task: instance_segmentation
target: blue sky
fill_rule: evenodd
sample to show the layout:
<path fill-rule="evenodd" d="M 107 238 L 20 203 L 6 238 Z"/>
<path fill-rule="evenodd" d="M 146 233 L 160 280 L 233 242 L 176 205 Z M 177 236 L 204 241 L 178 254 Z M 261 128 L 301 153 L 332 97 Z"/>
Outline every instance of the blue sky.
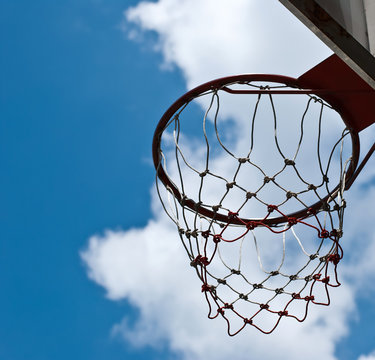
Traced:
<path fill-rule="evenodd" d="M 0 359 L 64 359 L 68 357 L 86 359 L 123 359 L 128 353 L 130 358 L 148 358 L 148 352 L 134 353 L 109 335 L 112 324 L 125 312 L 131 311 L 126 302 L 114 303 L 105 299 L 103 290 L 88 280 L 78 252 L 84 247 L 89 236 L 104 229 L 144 225 L 150 213 L 149 190 L 154 180 L 154 172 L 148 161 L 155 118 L 172 99 L 171 95 L 158 91 L 161 85 L 182 90 L 181 80 L 175 74 L 158 72 L 158 56 L 127 40 L 120 29 L 124 8 L 137 2 L 125 1 L 96 2 L 75 0 L 62 2 L 40 1 L 2 1 L 0 6 L 1 26 L 1 162 L 3 170 L 1 177 L 1 203 L 2 231 L 1 250 L 2 294 L 1 298 L 2 318 L 0 329 Z"/>
<path fill-rule="evenodd" d="M 168 42 L 159 42 L 159 37 L 168 33 L 168 27 L 156 21 L 147 27 L 147 15 L 133 18 L 133 23 L 125 22 L 124 10 L 138 5 L 138 1 L 122 0 L 11 1 L 3 0 L 0 5 L 1 30 L 0 145 L 0 160 L 3 171 L 0 177 L 1 219 L 0 263 L 2 293 L 0 304 L 2 311 L 0 331 L 0 359 L 12 360 L 31 359 L 146 359 L 189 358 L 184 349 L 155 319 L 155 341 L 132 340 L 127 333 L 135 329 L 141 313 L 148 318 L 144 306 L 136 301 L 138 288 L 114 285 L 91 264 L 85 263 L 80 254 L 89 252 L 89 239 L 97 236 L 103 245 L 115 236 L 131 237 L 135 247 L 145 239 L 150 220 L 159 222 L 151 196 L 155 175 L 151 161 L 151 145 L 154 128 L 162 113 L 187 88 L 212 76 L 229 75 L 252 64 L 256 70 L 269 60 L 222 66 L 217 55 L 211 75 L 204 66 L 198 72 L 192 59 L 180 58 L 169 51 Z M 332 341 L 337 360 L 357 360 L 361 354 L 370 354 L 374 349 L 371 319 L 375 318 L 373 289 L 365 286 L 364 296 L 356 299 L 357 308 L 348 310 L 350 314 L 345 323 L 349 329 L 346 335 Z M 124 275 L 143 282 L 141 269 L 144 265 L 140 259 L 137 266 L 129 267 Z M 318 56 L 312 55 L 304 66 L 308 69 L 329 52 L 322 48 Z M 124 317 L 127 329 L 114 336 L 113 331 Z M 292 21 L 285 11 L 282 21 Z M 312 41 L 310 48 L 319 48 L 319 43 Z M 303 32 L 303 26 L 296 22 L 294 26 Z M 287 59 L 278 66 L 287 68 Z M 245 50 L 237 56 L 248 56 Z M 296 68 L 294 72 L 300 73 L 304 68 Z M 133 243 L 129 240 L 127 244 L 129 251 Z M 157 236 L 158 244 L 164 238 Z M 218 326 L 210 322 L 206 326 Z"/>

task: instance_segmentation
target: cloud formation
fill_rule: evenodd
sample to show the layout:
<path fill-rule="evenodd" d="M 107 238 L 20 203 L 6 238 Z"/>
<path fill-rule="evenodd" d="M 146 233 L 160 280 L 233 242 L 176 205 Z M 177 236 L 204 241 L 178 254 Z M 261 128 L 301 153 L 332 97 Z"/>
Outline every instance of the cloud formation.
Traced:
<path fill-rule="evenodd" d="M 302 25 L 276 0 L 266 1 L 258 1 L 238 0 L 229 2 L 220 0 L 209 0 L 204 2 L 196 0 L 162 0 L 155 2 L 142 2 L 125 12 L 126 19 L 137 27 L 132 29 L 133 38 L 136 31 L 151 31 L 156 32 L 158 36 L 155 48 L 162 53 L 166 64 L 177 66 L 183 73 L 186 79 L 188 88 L 218 77 L 232 75 L 239 73 L 277 73 L 292 76 L 298 76 L 329 55 L 331 51 L 317 39 L 311 32 Z"/>
<path fill-rule="evenodd" d="M 81 256 L 87 267 L 88 276 L 106 290 L 107 297 L 114 301 L 124 299 L 139 310 L 139 317 L 133 326 L 126 318 L 114 327 L 114 332 L 137 346 L 151 345 L 156 347 L 158 342 L 166 342 L 170 349 L 185 359 L 249 359 L 249 353 L 253 359 L 273 359 L 277 356 L 292 359 L 335 359 L 335 344 L 349 332 L 348 321 L 356 314 L 355 299 L 359 279 L 365 280 L 374 268 L 371 256 L 375 249 L 371 242 L 371 219 L 363 219 L 360 240 L 354 222 L 345 225 L 345 247 L 350 250 L 347 264 L 340 264 L 340 268 L 348 281 L 332 293 L 333 305 L 329 308 L 315 307 L 311 309 L 308 320 L 302 325 L 291 319 L 282 321 L 277 331 L 267 337 L 252 329 L 245 331 L 234 338 L 229 338 L 225 332 L 225 324 L 219 319 L 210 321 L 206 318 L 207 310 L 203 295 L 200 291 L 201 285 L 189 263 L 173 223 L 164 214 L 157 196 L 153 193 L 152 203 L 153 217 L 144 228 L 121 231 L 108 231 L 101 235 L 92 236 Z M 220 0 L 160 0 L 156 2 L 142 2 L 125 12 L 128 31 L 132 38 L 145 31 L 153 31 L 158 35 L 154 48 L 162 54 L 166 65 L 176 67 L 182 71 L 188 88 L 217 77 L 240 73 L 279 73 L 291 76 L 298 76 L 329 55 L 330 51 L 294 18 L 278 1 Z M 370 204 L 375 198 L 375 193 L 369 186 L 370 171 L 360 181 L 360 186 L 351 191 L 348 199 L 355 204 L 352 209 L 348 208 L 346 216 L 356 220 L 364 204 L 354 201 L 359 198 Z M 246 121 L 233 115 L 234 126 Z M 186 142 L 186 152 L 193 151 L 192 145 Z M 234 147 L 241 148 L 241 143 L 235 143 Z M 370 355 L 359 360 L 373 359 Z"/>

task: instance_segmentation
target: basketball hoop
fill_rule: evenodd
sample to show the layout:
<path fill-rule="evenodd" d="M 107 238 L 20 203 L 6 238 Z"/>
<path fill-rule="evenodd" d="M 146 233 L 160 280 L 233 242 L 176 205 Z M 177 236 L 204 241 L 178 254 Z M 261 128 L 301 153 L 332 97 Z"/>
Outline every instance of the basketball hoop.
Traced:
<path fill-rule="evenodd" d="M 252 326 L 264 333 L 272 333 L 283 318 L 293 318 L 300 322 L 305 321 L 310 304 L 330 305 L 329 289 L 340 285 L 337 274 L 337 267 L 343 255 L 340 240 L 343 234 L 343 221 L 346 204 L 344 194 L 358 174 L 360 119 L 340 102 L 349 93 L 344 89 L 310 87 L 310 73 L 297 79 L 274 75 L 242 75 L 223 78 L 206 83 L 188 92 L 174 103 L 162 117 L 156 129 L 153 144 L 153 157 L 157 175 L 157 188 L 164 210 L 176 225 L 190 262 L 202 283 L 201 290 L 208 304 L 210 319 L 221 317 L 225 319 L 229 336 L 235 335 L 247 326 Z M 226 131 L 231 118 L 239 110 L 233 105 L 238 103 L 238 107 L 247 111 L 243 128 L 237 129 L 247 145 L 236 146 Z M 201 122 L 201 140 L 186 146 L 187 138 L 184 132 L 198 118 Z M 296 107 L 294 120 L 288 115 L 292 106 Z M 341 129 L 336 130 L 337 118 L 341 118 Z M 201 117 L 196 114 L 203 105 L 205 109 Z M 363 93 L 367 100 L 367 89 L 356 93 Z M 159 180 L 164 186 L 165 192 L 160 187 Z M 262 129 L 268 125 L 268 132 Z M 312 142 L 315 154 L 311 152 Z"/>

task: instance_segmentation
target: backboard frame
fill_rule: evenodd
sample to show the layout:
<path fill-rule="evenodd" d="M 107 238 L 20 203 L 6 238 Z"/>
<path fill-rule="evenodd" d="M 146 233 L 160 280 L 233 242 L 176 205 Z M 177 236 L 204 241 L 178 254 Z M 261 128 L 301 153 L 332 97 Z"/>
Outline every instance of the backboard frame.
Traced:
<path fill-rule="evenodd" d="M 335 19 L 315 0 L 279 0 L 282 4 L 310 29 L 345 62 L 371 86 L 375 89 L 375 57 L 371 54 L 370 50 L 365 47 L 358 41 Z M 370 23 L 370 29 L 373 27 Z"/>

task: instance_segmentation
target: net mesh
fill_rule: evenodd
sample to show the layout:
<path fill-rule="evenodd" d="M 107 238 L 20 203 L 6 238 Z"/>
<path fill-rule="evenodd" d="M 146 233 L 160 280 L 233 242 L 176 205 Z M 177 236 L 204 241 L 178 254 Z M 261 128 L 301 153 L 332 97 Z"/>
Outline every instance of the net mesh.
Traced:
<path fill-rule="evenodd" d="M 329 289 L 340 285 L 337 275 L 337 266 L 343 255 L 339 241 L 343 232 L 345 174 L 350 160 L 349 133 L 336 112 L 319 97 L 309 94 L 278 94 L 289 89 L 287 85 L 253 82 L 240 82 L 209 90 L 185 102 L 171 117 L 164 129 L 159 151 L 160 159 L 158 170 L 162 167 L 168 179 L 163 191 L 157 180 L 157 189 L 165 211 L 177 226 L 179 234 L 192 266 L 202 283 L 201 290 L 208 304 L 210 320 L 221 316 L 226 322 L 228 334 L 235 335 L 247 326 L 255 327 L 264 333 L 272 333 L 283 318 L 292 318 L 300 322 L 305 321 L 310 304 L 326 305 L 330 303 Z M 196 134 L 196 122 L 200 123 L 201 133 Z M 303 214 L 298 213 L 302 209 L 308 209 Z"/>

